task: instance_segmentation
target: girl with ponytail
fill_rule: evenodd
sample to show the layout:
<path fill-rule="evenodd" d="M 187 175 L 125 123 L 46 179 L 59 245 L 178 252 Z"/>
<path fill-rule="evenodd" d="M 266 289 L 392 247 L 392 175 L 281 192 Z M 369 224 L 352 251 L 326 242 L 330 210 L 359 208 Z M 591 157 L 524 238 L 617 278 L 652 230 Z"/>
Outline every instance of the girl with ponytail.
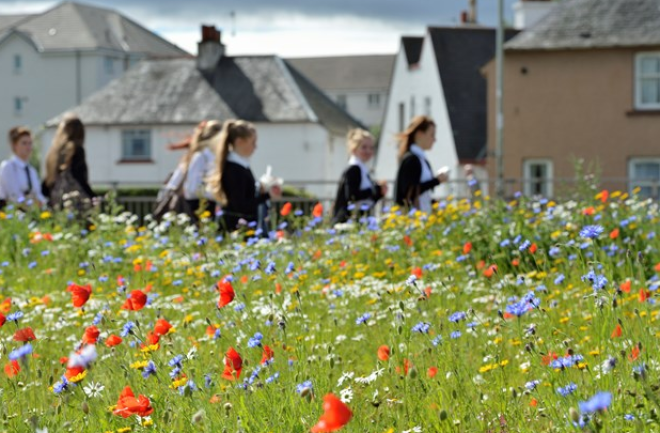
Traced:
<path fill-rule="evenodd" d="M 282 194 L 279 186 L 273 186 L 269 192 L 264 186 L 256 181 L 250 167 L 250 158 L 256 149 L 257 134 L 253 124 L 242 120 L 227 120 L 223 126 L 216 153 L 216 170 L 208 182 L 210 191 L 222 207 L 223 211 L 223 219 L 221 223 L 227 231 L 232 231 L 238 228 L 240 219 L 246 222 L 256 222 L 258 218 L 258 206 L 273 196 L 278 196 Z"/>

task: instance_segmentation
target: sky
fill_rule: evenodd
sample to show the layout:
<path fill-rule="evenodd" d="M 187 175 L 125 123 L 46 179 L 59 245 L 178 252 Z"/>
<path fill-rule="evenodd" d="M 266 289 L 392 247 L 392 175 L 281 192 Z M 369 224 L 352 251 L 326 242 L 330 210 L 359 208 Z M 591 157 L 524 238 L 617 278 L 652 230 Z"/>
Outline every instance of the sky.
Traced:
<path fill-rule="evenodd" d="M 116 10 L 191 53 L 196 54 L 201 24 L 214 25 L 221 30 L 223 42 L 229 55 L 251 54 L 274 54 L 284 57 L 305 57 L 362 54 L 393 54 L 397 52 L 401 35 L 423 35 L 426 26 L 450 26 L 459 24 L 461 11 L 468 9 L 468 0 L 75 0 L 83 3 Z M 56 5 L 60 1 L 46 0 L 0 0 L 0 14 L 38 13 Z M 495 26 L 497 19 L 497 0 L 478 0 L 478 23 L 487 26 Z M 512 4 L 519 0 L 504 0 L 505 21 L 513 22 Z"/>

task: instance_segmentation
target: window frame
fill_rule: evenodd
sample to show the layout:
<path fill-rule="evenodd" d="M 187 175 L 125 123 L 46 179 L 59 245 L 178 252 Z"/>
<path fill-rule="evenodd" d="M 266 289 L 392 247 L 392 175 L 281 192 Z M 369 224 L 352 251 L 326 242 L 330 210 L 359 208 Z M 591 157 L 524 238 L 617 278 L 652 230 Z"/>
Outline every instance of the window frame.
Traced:
<path fill-rule="evenodd" d="M 538 182 L 537 178 L 532 178 L 529 174 L 531 166 L 545 164 L 547 168 L 547 177 L 545 181 L 541 180 L 540 181 L 545 183 L 546 187 L 546 192 L 540 194 L 544 197 L 549 198 L 553 197 L 554 169 L 554 161 L 550 158 L 530 158 L 523 160 L 523 193 L 527 196 L 533 196 L 538 194 L 532 192 L 532 185 L 534 182 Z"/>
<path fill-rule="evenodd" d="M 639 163 L 653 163 L 658 165 L 658 172 L 660 173 L 660 157 L 631 157 L 628 161 L 628 171 L 627 175 L 628 181 L 628 189 L 630 193 L 637 187 L 641 187 L 650 186 L 653 192 L 654 186 L 656 192 L 655 196 L 651 195 L 652 198 L 658 198 L 660 191 L 660 175 L 657 181 L 640 179 L 642 180 L 636 180 L 635 175 L 635 166 Z"/>
<path fill-rule="evenodd" d="M 152 142 L 152 133 L 151 129 L 139 128 L 141 129 L 123 129 L 121 132 L 121 155 L 120 160 L 124 162 L 151 162 L 152 160 L 153 147 Z M 129 148 L 134 151 L 134 142 L 137 134 L 147 134 L 146 144 L 147 148 L 146 155 L 137 155 L 131 152 L 130 155 L 127 151 Z"/>
<path fill-rule="evenodd" d="M 644 78 L 641 72 L 643 59 L 654 58 L 660 61 L 660 51 L 650 51 L 648 52 L 640 52 L 635 54 L 634 69 L 634 104 L 636 110 L 660 110 L 660 94 L 658 97 L 658 101 L 655 103 L 642 103 L 642 89 L 641 80 Z M 660 86 L 660 70 L 657 74 L 658 85 Z"/>
<path fill-rule="evenodd" d="M 348 105 L 347 96 L 346 94 L 340 94 L 336 95 L 336 104 L 344 110 L 347 110 Z"/>
<path fill-rule="evenodd" d="M 380 109 L 382 105 L 381 94 L 379 93 L 370 93 L 368 94 L 367 95 L 367 104 L 369 108 L 374 109 Z"/>
<path fill-rule="evenodd" d="M 20 74 L 23 70 L 23 63 L 22 56 L 19 54 L 14 54 L 13 59 L 13 70 L 14 74 Z"/>
<path fill-rule="evenodd" d="M 15 96 L 13 99 L 13 104 L 14 108 L 13 111 L 15 116 L 20 116 L 24 114 L 24 108 L 25 110 L 24 102 L 24 98 L 19 96 Z"/>

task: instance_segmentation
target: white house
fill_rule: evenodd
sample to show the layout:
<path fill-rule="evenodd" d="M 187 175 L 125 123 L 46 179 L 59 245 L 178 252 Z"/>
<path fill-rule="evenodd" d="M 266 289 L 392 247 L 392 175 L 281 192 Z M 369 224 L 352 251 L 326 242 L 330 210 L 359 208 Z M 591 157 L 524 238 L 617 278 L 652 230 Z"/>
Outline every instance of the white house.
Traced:
<path fill-rule="evenodd" d="M 214 27 L 203 27 L 198 57 L 189 59 L 145 60 L 71 110 L 78 115 L 86 126 L 86 152 L 91 184 L 160 185 L 175 167 L 182 153 L 168 150 L 168 146 L 191 134 L 198 122 L 205 119 L 223 120 L 238 118 L 254 122 L 258 133 L 257 150 L 252 161 L 252 171 L 259 177 L 270 164 L 274 176 L 282 177 L 288 184 L 300 186 L 321 197 L 332 197 L 339 177 L 347 162 L 346 135 L 350 128 L 362 126 L 287 62 L 277 56 L 225 56 L 219 33 Z M 54 118 L 45 136 L 45 142 L 50 143 L 58 118 Z"/>
<path fill-rule="evenodd" d="M 342 56 L 286 59 L 289 63 L 299 70 L 339 105 L 374 132 L 378 133 L 383 121 L 395 58 L 395 55 L 354 55 L 352 56 Z"/>
<path fill-rule="evenodd" d="M 494 57 L 495 49 L 495 30 L 474 25 L 465 25 L 458 27 L 429 27 L 423 37 L 403 37 L 396 59 L 385 118 L 379 143 L 376 164 L 376 177 L 380 179 L 395 180 L 398 164 L 397 158 L 398 146 L 396 134 L 405 129 L 412 118 L 417 115 L 428 115 L 436 122 L 436 144 L 427 154 L 431 164 L 436 170 L 443 166 L 449 166 L 451 181 L 435 190 L 438 196 L 454 195 L 467 196 L 468 192 L 463 169 L 464 164 L 474 165 L 475 176 L 481 181 L 481 189 L 487 189 L 485 168 L 487 127 L 486 82 L 480 71 L 481 67 Z M 516 32 L 507 31 L 507 39 Z"/>
<path fill-rule="evenodd" d="M 0 105 L 0 133 L 3 137 L 10 128 L 17 125 L 27 126 L 37 132 L 46 121 L 67 108 L 81 103 L 83 99 L 121 75 L 132 65 L 144 58 L 182 57 L 191 55 L 149 31 L 138 24 L 114 11 L 72 2 L 64 2 L 42 13 L 33 15 L 0 15 Z M 0 140 L 0 158 L 4 158 L 9 152 L 9 146 Z"/>

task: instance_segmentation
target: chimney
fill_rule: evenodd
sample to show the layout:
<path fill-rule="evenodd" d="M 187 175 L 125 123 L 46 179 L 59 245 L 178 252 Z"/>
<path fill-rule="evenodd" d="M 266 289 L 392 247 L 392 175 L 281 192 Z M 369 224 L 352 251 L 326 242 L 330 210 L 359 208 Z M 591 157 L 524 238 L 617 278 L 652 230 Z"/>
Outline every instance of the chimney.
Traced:
<path fill-rule="evenodd" d="M 514 14 L 514 27 L 519 30 L 527 29 L 533 26 L 550 12 L 557 2 L 552 0 L 519 0 L 513 4 Z"/>
<path fill-rule="evenodd" d="M 469 11 L 468 22 L 472 24 L 476 24 L 477 22 L 477 0 L 469 0 Z"/>
<path fill-rule="evenodd" d="M 203 71 L 213 71 L 221 58 L 224 55 L 225 47 L 221 42 L 221 32 L 212 25 L 210 26 L 202 25 L 201 29 L 202 33 L 202 38 L 198 45 L 197 68 Z"/>

